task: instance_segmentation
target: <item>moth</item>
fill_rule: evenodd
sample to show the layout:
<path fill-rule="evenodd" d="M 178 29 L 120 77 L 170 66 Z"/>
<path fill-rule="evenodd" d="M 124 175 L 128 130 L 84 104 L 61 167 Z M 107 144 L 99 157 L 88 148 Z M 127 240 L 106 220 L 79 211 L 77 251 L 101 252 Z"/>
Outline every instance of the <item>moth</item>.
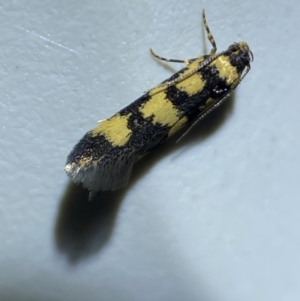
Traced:
<path fill-rule="evenodd" d="M 250 64 L 253 59 L 253 55 L 247 43 L 240 42 L 230 45 L 227 50 L 217 53 L 217 46 L 208 26 L 204 9 L 202 13 L 204 27 L 212 47 L 211 53 L 196 58 L 180 60 L 163 58 L 157 55 L 151 50 L 152 55 L 157 59 L 169 62 L 184 63 L 186 66 L 158 85 L 148 91 L 139 98 L 108 119 L 102 121 L 93 129 L 85 134 L 81 140 L 76 144 L 68 156 L 65 169 L 69 177 L 76 183 L 80 183 L 94 195 L 99 191 L 116 190 L 126 186 L 132 172 L 133 164 L 141 157 L 185 126 L 193 125 L 223 102 L 226 97 L 234 90 L 250 70 Z"/>

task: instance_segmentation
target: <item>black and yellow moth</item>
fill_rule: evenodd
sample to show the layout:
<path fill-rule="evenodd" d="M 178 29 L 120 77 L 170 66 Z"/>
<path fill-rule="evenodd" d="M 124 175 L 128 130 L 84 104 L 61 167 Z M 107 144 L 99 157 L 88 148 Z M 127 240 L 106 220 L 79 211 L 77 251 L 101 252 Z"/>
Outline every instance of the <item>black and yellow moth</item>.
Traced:
<path fill-rule="evenodd" d="M 108 119 L 102 121 L 92 130 L 86 133 L 82 139 L 78 142 L 68 156 L 65 169 L 67 173 L 74 182 L 80 183 L 93 194 L 101 191 L 110 190 L 114 191 L 127 185 L 135 162 L 141 157 L 185 126 L 197 122 L 220 104 L 238 85 L 250 69 L 250 63 L 253 59 L 253 55 L 246 42 L 235 43 L 229 46 L 227 50 L 217 53 L 216 43 L 209 29 L 203 9 L 202 16 L 208 39 L 213 47 L 210 54 L 191 59 L 180 60 L 163 58 L 157 55 L 151 50 L 152 55 L 157 59 L 172 62 L 186 63 L 186 67 L 177 72 Z"/>

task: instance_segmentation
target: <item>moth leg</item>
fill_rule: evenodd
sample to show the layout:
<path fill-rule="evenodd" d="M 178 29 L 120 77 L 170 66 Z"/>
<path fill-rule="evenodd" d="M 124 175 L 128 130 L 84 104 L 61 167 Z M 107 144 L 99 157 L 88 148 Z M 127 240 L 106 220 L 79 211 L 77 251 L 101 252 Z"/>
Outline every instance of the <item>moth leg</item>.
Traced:
<path fill-rule="evenodd" d="M 204 8 L 202 12 L 203 24 L 207 33 L 207 37 L 213 47 L 211 51 L 210 50 L 210 55 L 215 55 L 217 50 L 217 48 L 215 40 L 211 32 L 210 31 L 205 15 L 205 11 Z"/>
<path fill-rule="evenodd" d="M 186 59 L 182 60 L 176 59 L 165 58 L 160 56 L 155 53 L 154 52 L 151 48 L 150 51 L 151 55 L 155 57 L 156 59 L 168 62 L 183 63 L 187 65 L 188 65 L 192 62 L 196 60 L 196 58 L 190 59 Z"/>

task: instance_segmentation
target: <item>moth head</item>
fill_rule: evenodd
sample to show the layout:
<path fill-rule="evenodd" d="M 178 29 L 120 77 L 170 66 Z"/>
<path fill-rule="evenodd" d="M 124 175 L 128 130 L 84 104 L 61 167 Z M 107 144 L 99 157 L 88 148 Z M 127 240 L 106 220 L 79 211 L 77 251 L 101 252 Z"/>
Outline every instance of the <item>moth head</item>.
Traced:
<path fill-rule="evenodd" d="M 242 77 L 245 72 L 247 73 L 250 69 L 250 64 L 253 60 L 253 54 L 249 47 L 247 43 L 242 41 L 243 42 L 235 43 L 229 46 L 228 50 L 226 52 L 230 59 L 231 64 L 237 68 L 238 73 L 239 73 Z"/>
<path fill-rule="evenodd" d="M 253 61 L 253 54 L 248 45 L 246 42 L 240 41 L 242 42 L 236 43 L 235 43 L 229 46 L 228 50 L 232 55 L 236 55 L 237 56 L 246 64 L 250 64 L 251 61 Z"/>

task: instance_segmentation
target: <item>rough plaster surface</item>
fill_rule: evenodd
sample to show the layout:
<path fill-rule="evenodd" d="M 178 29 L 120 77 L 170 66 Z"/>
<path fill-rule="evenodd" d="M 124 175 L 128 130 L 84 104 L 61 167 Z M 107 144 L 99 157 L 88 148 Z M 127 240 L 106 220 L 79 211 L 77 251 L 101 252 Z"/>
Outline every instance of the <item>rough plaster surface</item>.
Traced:
<path fill-rule="evenodd" d="M 0 3 L 0 153 L 1 184 L 0 189 L 0 300 L 98 301 L 153 300 L 196 300 L 231 301 L 300 300 L 299 179 L 300 177 L 299 106 L 299 1 L 157 1 L 144 0 L 60 1 L 23 1 L 17 0 Z M 248 41 L 255 57 L 252 69 L 234 95 L 224 106 L 201 123 L 178 145 L 172 141 L 161 147 L 136 166 L 130 185 L 119 193 L 102 193 L 95 202 L 88 202 L 86 191 L 69 183 L 63 169 L 67 154 L 78 139 L 101 119 L 108 117 L 181 67 L 177 64 L 168 66 L 154 62 L 147 51 L 151 46 L 160 55 L 177 58 L 194 57 L 211 48 L 201 36 L 200 12 L 203 6 L 220 51 L 236 40 Z"/>

